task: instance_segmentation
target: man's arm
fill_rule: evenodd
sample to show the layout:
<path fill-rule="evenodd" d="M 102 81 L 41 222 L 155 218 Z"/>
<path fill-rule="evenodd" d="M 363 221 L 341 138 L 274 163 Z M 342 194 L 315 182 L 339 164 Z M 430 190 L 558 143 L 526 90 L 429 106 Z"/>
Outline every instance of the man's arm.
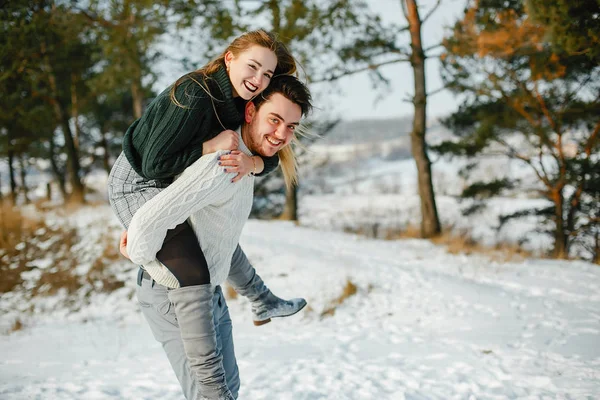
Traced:
<path fill-rule="evenodd" d="M 226 152 L 220 151 L 202 157 L 190 166 L 169 186 L 143 205 L 135 214 L 129 226 L 127 237 L 127 253 L 133 262 L 141 265 L 149 263 L 155 259 L 157 253 L 162 247 L 168 230 L 174 228 L 185 221 L 188 217 L 207 205 L 220 196 L 226 191 L 235 188 L 231 182 L 232 173 L 228 174 L 224 173 L 217 160 L 218 156 Z"/>

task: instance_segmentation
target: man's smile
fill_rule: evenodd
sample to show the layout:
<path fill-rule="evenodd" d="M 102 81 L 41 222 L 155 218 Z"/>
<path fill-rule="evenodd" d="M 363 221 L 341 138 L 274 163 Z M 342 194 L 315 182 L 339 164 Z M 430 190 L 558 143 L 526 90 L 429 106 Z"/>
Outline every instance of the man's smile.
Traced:
<path fill-rule="evenodd" d="M 270 144 L 274 146 L 278 146 L 282 143 L 284 143 L 281 141 L 276 139 L 269 135 L 266 135 L 265 138 Z"/>

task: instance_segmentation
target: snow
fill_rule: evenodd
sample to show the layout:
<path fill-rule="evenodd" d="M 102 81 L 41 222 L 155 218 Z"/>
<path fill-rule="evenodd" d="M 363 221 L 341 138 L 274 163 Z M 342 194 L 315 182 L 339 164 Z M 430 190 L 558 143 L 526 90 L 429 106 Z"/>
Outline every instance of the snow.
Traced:
<path fill-rule="evenodd" d="M 248 221 L 240 243 L 272 292 L 283 297 L 305 297 L 309 305 L 300 314 L 259 327 L 253 326 L 249 302 L 241 297 L 227 299 L 234 326 L 234 339 L 241 378 L 240 399 L 366 399 L 593 399 L 600 395 L 600 267 L 581 261 L 562 261 L 531 257 L 505 263 L 484 255 L 449 254 L 445 248 L 421 239 L 382 240 L 387 232 L 417 226 L 420 214 L 414 160 L 392 160 L 384 154 L 400 154 L 405 139 L 373 144 L 314 145 L 303 168 L 299 200 L 301 226 L 282 221 Z M 121 228 L 105 201 L 106 173 L 96 172 L 86 178 L 86 185 L 94 190 L 93 205 L 72 211 L 55 208 L 43 215 L 47 229 L 72 229 L 76 233 L 71 245 L 57 248 L 61 238 L 40 227 L 34 242 L 17 244 L 25 249 L 34 244 L 44 254 L 28 264 L 36 268 L 22 273 L 23 288 L 0 295 L 0 399 L 182 399 L 181 391 L 161 346 L 154 339 L 140 312 L 134 295 L 137 267 L 123 259 L 112 261 L 106 270 L 125 285 L 111 292 L 102 291 L 101 282 L 91 281 L 72 294 L 62 290 L 51 296 L 29 297 L 43 272 L 56 268 L 55 261 L 67 253 L 77 260 L 72 272 L 84 278 L 113 243 L 116 248 Z M 438 209 L 444 228 L 470 236 L 484 244 L 515 243 L 540 256 L 552 246 L 548 237 L 535 231 L 541 224 L 533 217 L 498 226 L 499 215 L 548 204 L 517 192 L 493 198 L 484 211 L 466 216 L 460 210 L 471 205 L 457 197 L 467 182 L 458 172 L 464 161 L 436 159 L 432 169 Z M 508 173 L 533 186 L 532 174 L 519 165 L 500 158 L 488 160 L 478 171 L 477 179 L 497 179 Z M 349 282 L 356 286 L 356 294 L 342 298 Z M 40 213 L 32 206 L 20 210 L 33 218 Z M 24 327 L 9 333 L 16 320 Z M 362 231 L 372 238 L 344 232 Z"/>
<path fill-rule="evenodd" d="M 256 328 L 252 323 L 249 302 L 240 297 L 228 301 L 234 324 L 234 338 L 242 382 L 240 399 L 491 399 L 594 398 L 600 391 L 600 268 L 584 262 L 530 259 L 517 263 L 498 263 L 481 256 L 449 255 L 444 249 L 423 240 L 384 241 L 279 222 L 249 221 L 240 243 L 273 292 L 285 297 L 306 296 L 310 307 L 297 315 Z M 0 346 L 0 399 L 181 399 L 180 388 L 163 352 L 130 297 L 135 283 L 135 269 L 128 268 L 126 286 L 93 302 L 74 313 L 50 313 L 31 322 L 26 328 L 3 337 Z M 81 211 L 76 222 L 89 231 L 94 217 L 105 218 L 107 205 Z M 323 313 L 335 303 L 350 280 L 358 291 L 337 306 L 332 316 Z"/>

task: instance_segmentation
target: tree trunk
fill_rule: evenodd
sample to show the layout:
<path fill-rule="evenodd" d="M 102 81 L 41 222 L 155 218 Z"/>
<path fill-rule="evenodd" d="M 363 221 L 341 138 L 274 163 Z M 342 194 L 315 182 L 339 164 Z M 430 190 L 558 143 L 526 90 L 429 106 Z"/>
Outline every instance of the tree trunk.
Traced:
<path fill-rule="evenodd" d="M 69 119 L 64 107 L 60 101 L 56 79 L 52 66 L 46 55 L 46 48 L 45 43 L 41 42 L 41 51 L 44 56 L 44 63 L 46 68 L 48 80 L 52 93 L 50 100 L 56 118 L 62 129 L 68 158 L 68 169 L 72 191 L 69 197 L 69 201 L 77 203 L 84 203 L 84 188 L 79 176 L 80 171 L 80 167 L 78 154 L 69 124 Z"/>
<path fill-rule="evenodd" d="M 11 195 L 10 197 L 13 205 L 16 205 L 17 199 L 17 186 L 15 177 L 14 162 L 14 155 L 15 157 L 14 151 L 10 142 L 10 138 L 9 137 L 8 152 L 8 156 L 9 176 L 11 191 Z"/>
<path fill-rule="evenodd" d="M 594 237 L 595 243 L 594 241 L 593 261 L 595 263 L 600 265 L 600 230 L 596 230 Z"/>
<path fill-rule="evenodd" d="M 108 175 L 109 173 L 110 175 L 110 167 L 109 156 L 110 158 L 109 150 L 108 141 L 106 137 L 106 133 L 104 129 L 102 129 L 101 132 L 101 140 L 100 145 L 103 149 L 104 150 L 103 159 L 103 166 Z"/>
<path fill-rule="evenodd" d="M 285 204 L 284 209 L 279 219 L 285 220 L 298 221 L 297 210 L 297 186 L 294 185 L 291 190 L 286 190 L 286 200 Z"/>
<path fill-rule="evenodd" d="M 65 116 L 62 122 L 62 128 L 68 160 L 68 167 L 69 179 L 72 187 L 70 196 L 68 201 L 81 204 L 85 202 L 84 197 L 84 187 L 79 175 L 80 171 L 80 167 L 78 155 L 72 135 L 70 130 L 68 118 Z"/>
<path fill-rule="evenodd" d="M 425 238 L 432 237 L 439 234 L 441 230 L 434 194 L 431 172 L 431 163 L 427 154 L 427 147 L 425 139 L 426 129 L 426 103 L 427 97 L 425 79 L 425 58 L 421 38 L 421 21 L 415 0 L 406 0 L 406 6 L 411 39 L 411 62 L 414 78 L 414 96 L 413 100 L 415 111 L 411 136 L 411 150 L 417 166 L 419 195 L 421 203 L 421 236 Z"/>
<path fill-rule="evenodd" d="M 67 164 L 70 181 L 72 187 L 69 201 L 76 203 L 84 203 L 84 188 L 79 176 L 80 168 L 78 153 L 73 138 L 69 124 L 69 119 L 58 97 L 58 92 L 55 77 L 51 69 L 48 69 L 49 82 L 53 92 L 52 104 L 56 118 L 60 125 L 62 130 L 68 159 Z M 50 66 L 48 62 L 46 66 Z"/>
<path fill-rule="evenodd" d="M 79 153 L 79 141 L 80 131 L 78 123 L 78 100 L 76 88 L 76 84 L 77 78 L 73 72 L 71 75 L 71 115 L 74 121 L 74 142 L 75 148 Z"/>
<path fill-rule="evenodd" d="M 568 255 L 567 253 L 568 243 L 567 244 L 568 237 L 565 231 L 564 216 L 564 199 L 561 190 L 557 190 L 552 193 L 552 197 L 555 207 L 555 225 L 554 240 L 555 238 L 553 253 L 553 257 L 560 259 L 566 259 Z"/>
<path fill-rule="evenodd" d="M 63 200 L 67 201 L 66 200 L 68 196 L 66 189 L 65 181 L 65 177 L 63 173 L 60 169 L 56 160 L 56 146 L 52 137 L 50 140 L 50 157 L 49 157 L 51 165 L 52 170 L 56 179 L 57 179 Z"/>
<path fill-rule="evenodd" d="M 28 190 L 26 182 L 26 168 L 23 155 L 22 153 L 19 157 L 20 171 L 21 184 L 21 188 L 24 198 L 25 205 L 29 203 L 28 193 Z"/>

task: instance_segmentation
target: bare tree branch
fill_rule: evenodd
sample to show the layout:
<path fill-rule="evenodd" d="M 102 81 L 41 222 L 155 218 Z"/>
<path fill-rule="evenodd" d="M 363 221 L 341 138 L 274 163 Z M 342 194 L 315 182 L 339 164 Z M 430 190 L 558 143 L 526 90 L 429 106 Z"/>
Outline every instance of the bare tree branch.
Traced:
<path fill-rule="evenodd" d="M 436 4 L 433 7 L 422 20 L 422 22 L 420 23 L 424 24 L 428 19 L 437 9 L 441 4 L 441 0 L 438 0 Z"/>
<path fill-rule="evenodd" d="M 353 75 L 359 73 L 370 70 L 376 70 L 380 67 L 386 65 L 394 64 L 402 62 L 408 62 L 411 60 L 408 58 L 400 58 L 398 59 L 390 60 L 383 62 L 375 64 L 370 64 L 364 67 L 356 69 L 357 70 L 346 71 L 326 77 L 321 78 L 311 81 L 311 83 L 316 83 L 329 82 L 334 81 L 341 78 L 345 76 Z"/>
<path fill-rule="evenodd" d="M 429 97 L 434 95 L 438 93 L 439 93 L 447 88 L 447 85 L 443 85 L 437 89 L 427 93 L 427 97 L 429 98 Z"/>
<path fill-rule="evenodd" d="M 408 13 L 406 5 L 405 0 L 400 0 L 401 5 L 403 14 L 404 14 L 404 16 L 408 21 Z"/>
<path fill-rule="evenodd" d="M 522 155 L 513 147 L 507 142 L 499 138 L 494 139 L 500 144 L 506 147 L 509 151 L 509 157 L 515 158 L 525 162 L 531 167 L 536 175 L 545 185 L 549 189 L 553 188 L 552 187 L 551 183 L 548 178 L 541 173 L 535 166 L 529 157 Z"/>
<path fill-rule="evenodd" d="M 439 43 L 426 48 L 423 50 L 425 53 L 434 49 L 444 47 L 443 44 Z M 430 57 L 429 55 L 428 58 Z"/>

